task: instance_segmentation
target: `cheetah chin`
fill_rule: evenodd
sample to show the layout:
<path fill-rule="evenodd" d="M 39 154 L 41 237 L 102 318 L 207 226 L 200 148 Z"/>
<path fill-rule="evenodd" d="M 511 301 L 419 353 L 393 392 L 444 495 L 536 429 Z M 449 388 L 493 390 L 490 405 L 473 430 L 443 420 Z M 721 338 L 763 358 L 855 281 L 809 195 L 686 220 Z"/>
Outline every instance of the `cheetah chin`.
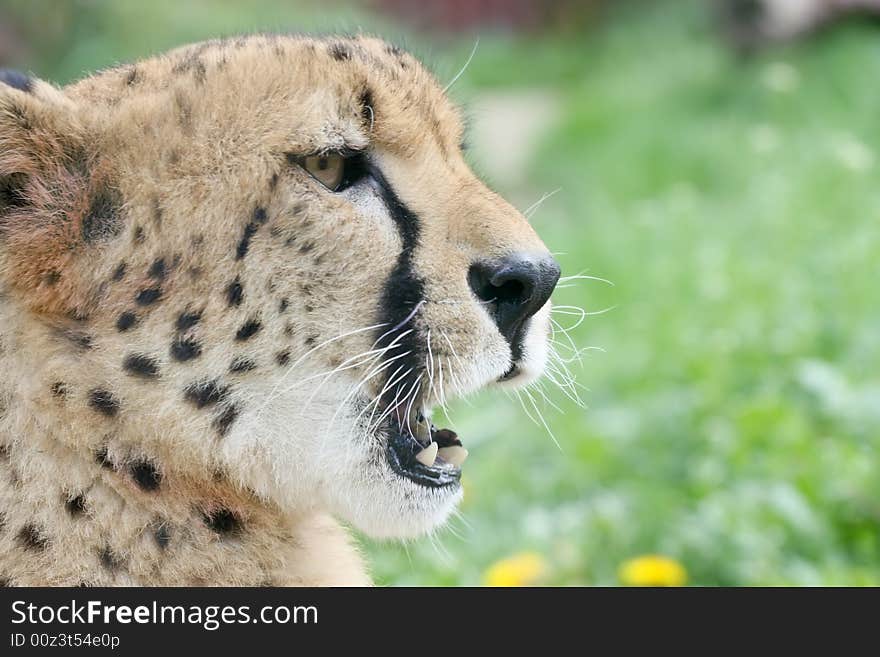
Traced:
<path fill-rule="evenodd" d="M 6 375 L 0 383 L 0 581 L 11 584 L 159 585 L 366 584 L 370 579 L 340 520 L 376 537 L 410 537 L 430 531 L 445 521 L 461 497 L 461 466 L 469 452 L 454 431 L 433 425 L 432 410 L 481 388 L 523 385 L 542 375 L 548 355 L 550 299 L 561 270 L 523 216 L 473 174 L 464 156 L 462 120 L 440 86 L 415 58 L 391 44 L 366 36 L 321 38 L 257 35 L 201 43 L 93 75 L 62 89 L 24 75 L 0 71 L 0 366 Z"/>

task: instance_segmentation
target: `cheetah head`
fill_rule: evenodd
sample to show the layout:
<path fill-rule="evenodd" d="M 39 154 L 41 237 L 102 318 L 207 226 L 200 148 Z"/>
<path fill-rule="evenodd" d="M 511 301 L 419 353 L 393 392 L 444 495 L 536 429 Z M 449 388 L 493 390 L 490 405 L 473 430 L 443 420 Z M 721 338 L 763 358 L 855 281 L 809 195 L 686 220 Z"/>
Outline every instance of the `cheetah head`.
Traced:
<path fill-rule="evenodd" d="M 29 350 L 38 372 L 21 393 L 61 417 L 69 444 L 85 450 L 109 449 L 119 462 L 136 455 L 171 482 L 178 475 L 196 479 L 217 473 L 290 512 L 322 507 L 374 536 L 410 536 L 429 530 L 445 519 L 461 497 L 460 466 L 468 452 L 455 432 L 433 426 L 431 410 L 485 386 L 518 386 L 541 375 L 548 354 L 549 300 L 560 269 L 522 215 L 474 176 L 463 158 L 460 116 L 431 75 L 410 55 L 377 39 L 256 36 L 193 45 L 157 58 L 105 71 L 61 90 L 29 77 L 0 83 L 0 218 L 5 322 L 21 326 L 23 359 Z"/>

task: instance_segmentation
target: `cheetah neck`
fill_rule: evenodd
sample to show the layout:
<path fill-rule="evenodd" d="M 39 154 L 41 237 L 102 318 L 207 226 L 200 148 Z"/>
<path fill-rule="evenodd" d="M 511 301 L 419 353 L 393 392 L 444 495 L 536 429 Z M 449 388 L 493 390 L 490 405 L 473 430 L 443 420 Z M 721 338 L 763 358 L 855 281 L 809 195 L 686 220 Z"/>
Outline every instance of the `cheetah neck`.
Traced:
<path fill-rule="evenodd" d="M 368 583 L 362 563 L 345 531 L 327 515 L 313 511 L 290 514 L 237 484 L 224 472 L 178 459 L 158 448 L 152 450 L 149 438 L 155 427 L 139 432 L 122 425 L 109 432 L 98 412 L 86 413 L 89 387 L 73 372 L 56 365 L 36 366 L 33 354 L 12 348 L 7 338 L 0 365 L 7 372 L 22 372 L 21 377 L 9 377 L 0 387 L 0 578 L 10 585 L 185 585 L 356 585 Z M 23 357 L 31 358 L 31 369 L 24 368 Z"/>

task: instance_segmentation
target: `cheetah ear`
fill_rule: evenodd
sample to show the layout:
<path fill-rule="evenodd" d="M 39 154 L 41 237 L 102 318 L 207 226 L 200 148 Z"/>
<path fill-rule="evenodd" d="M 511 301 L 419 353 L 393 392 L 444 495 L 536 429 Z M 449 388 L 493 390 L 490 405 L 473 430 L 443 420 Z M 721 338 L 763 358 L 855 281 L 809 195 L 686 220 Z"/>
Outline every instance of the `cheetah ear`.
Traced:
<path fill-rule="evenodd" d="M 19 291 L 32 308 L 41 312 L 61 312 L 78 315 L 82 285 L 77 245 L 82 242 L 83 219 L 88 215 L 90 188 L 83 127 L 77 117 L 76 105 L 59 90 L 46 82 L 16 72 L 0 70 L 0 282 L 3 288 Z"/>
<path fill-rule="evenodd" d="M 80 131 L 74 118 L 73 104 L 58 89 L 43 81 L 12 70 L 0 69 L 0 218 L 10 210 L 28 204 L 28 196 L 42 190 L 28 188 L 46 185 L 77 149 L 74 146 Z"/>

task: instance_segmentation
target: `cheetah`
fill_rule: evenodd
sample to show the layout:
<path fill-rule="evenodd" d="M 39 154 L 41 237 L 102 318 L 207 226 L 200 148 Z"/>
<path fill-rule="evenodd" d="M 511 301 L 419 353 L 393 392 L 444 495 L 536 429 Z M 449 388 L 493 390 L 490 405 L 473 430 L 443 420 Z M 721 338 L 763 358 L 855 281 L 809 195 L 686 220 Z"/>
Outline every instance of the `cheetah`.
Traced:
<path fill-rule="evenodd" d="M 60 89 L 34 77 L 7 71 L 0 75 L 0 360 L 5 375 L 0 383 L 0 576 L 7 585 L 347 586 L 372 584 L 366 566 L 348 532 L 351 526 L 373 537 L 402 538 L 420 535 L 444 523 L 462 496 L 460 474 L 467 450 L 455 432 L 433 426 L 430 410 L 484 386 L 518 386 L 540 377 L 548 356 L 550 298 L 561 269 L 523 216 L 476 177 L 464 160 L 462 120 L 434 77 L 412 55 L 377 38 L 253 35 L 190 45 L 150 59 L 109 69 Z"/>

